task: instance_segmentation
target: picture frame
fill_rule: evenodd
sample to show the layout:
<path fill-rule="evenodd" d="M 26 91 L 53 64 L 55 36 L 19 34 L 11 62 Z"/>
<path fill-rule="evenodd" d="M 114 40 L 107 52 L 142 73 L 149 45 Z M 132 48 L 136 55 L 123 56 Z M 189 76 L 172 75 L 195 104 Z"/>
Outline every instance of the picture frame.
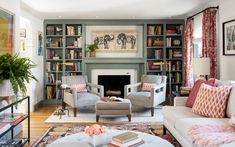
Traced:
<path fill-rule="evenodd" d="M 13 53 L 14 41 L 14 14 L 0 7 L 0 55 L 2 55 L 6 53 L 12 54 Z"/>
<path fill-rule="evenodd" d="M 42 31 L 37 31 L 37 56 L 43 56 L 44 51 L 43 44 L 43 35 Z"/>
<path fill-rule="evenodd" d="M 26 38 L 26 29 L 20 29 L 20 37 L 25 38 Z"/>
<path fill-rule="evenodd" d="M 228 56 L 235 55 L 235 19 L 231 20 L 228 21 L 224 22 L 223 22 L 222 26 L 223 34 L 223 55 Z"/>
<path fill-rule="evenodd" d="M 112 30 L 114 31 L 106 30 L 100 30 L 98 31 L 93 31 L 92 33 L 92 37 L 93 43 L 97 44 L 98 46 L 97 52 L 137 52 L 138 46 L 137 48 L 138 42 L 138 32 L 134 30 Z"/>

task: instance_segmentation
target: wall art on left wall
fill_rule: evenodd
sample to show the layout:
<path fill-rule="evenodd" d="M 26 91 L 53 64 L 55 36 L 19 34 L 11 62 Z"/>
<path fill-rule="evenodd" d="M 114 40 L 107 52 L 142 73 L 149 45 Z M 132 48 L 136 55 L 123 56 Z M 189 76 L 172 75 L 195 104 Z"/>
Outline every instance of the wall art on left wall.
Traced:
<path fill-rule="evenodd" d="M 44 49 L 43 48 L 43 35 L 41 31 L 38 31 L 37 36 L 37 55 L 39 56 L 43 56 Z"/>
<path fill-rule="evenodd" d="M 13 14 L 11 14 L 0 8 L 0 55 L 2 55 L 6 53 L 10 53 L 11 54 L 13 50 L 13 26 L 14 28 L 13 20 L 13 16 L 14 18 Z"/>

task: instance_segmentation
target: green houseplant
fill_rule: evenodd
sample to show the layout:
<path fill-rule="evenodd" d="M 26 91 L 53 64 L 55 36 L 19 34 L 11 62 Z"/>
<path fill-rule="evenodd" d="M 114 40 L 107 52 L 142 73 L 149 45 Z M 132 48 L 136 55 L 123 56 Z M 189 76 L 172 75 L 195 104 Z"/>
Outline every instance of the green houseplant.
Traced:
<path fill-rule="evenodd" d="M 96 50 L 98 49 L 98 45 L 94 43 L 95 44 L 91 44 L 87 45 L 88 52 L 90 53 L 90 57 L 96 57 Z"/>
<path fill-rule="evenodd" d="M 35 67 L 36 65 L 28 58 L 22 58 L 17 54 L 13 55 L 7 54 L 0 56 L 0 81 L 1 89 L 4 85 L 4 83 L 8 83 L 5 81 L 9 81 L 10 83 L 10 85 L 14 93 L 14 95 L 17 95 L 20 90 L 24 96 L 25 95 L 27 90 L 26 87 L 25 82 L 30 83 L 28 82 L 32 79 L 36 81 L 37 81 L 36 77 L 31 73 L 31 69 Z M 0 92 L 2 91 L 4 90 L 0 90 Z"/>

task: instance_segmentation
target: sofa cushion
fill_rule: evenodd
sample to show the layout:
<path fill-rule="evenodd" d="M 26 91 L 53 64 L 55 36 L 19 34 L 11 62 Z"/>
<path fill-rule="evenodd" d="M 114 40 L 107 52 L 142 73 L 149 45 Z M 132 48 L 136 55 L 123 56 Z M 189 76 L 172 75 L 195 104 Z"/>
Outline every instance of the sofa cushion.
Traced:
<path fill-rule="evenodd" d="M 182 106 L 173 107 L 171 106 L 164 106 L 163 109 L 163 113 L 164 119 L 166 119 L 170 124 L 174 126 L 176 121 L 179 119 L 186 118 L 190 118 L 203 117 L 196 114 L 192 113 L 192 109 L 188 107 Z"/>
<path fill-rule="evenodd" d="M 215 80 L 211 80 L 207 81 L 201 79 L 199 80 L 198 80 L 195 82 L 193 87 L 189 95 L 189 98 L 187 99 L 186 106 L 192 108 L 194 104 L 195 100 L 197 96 L 197 94 L 202 83 L 204 83 L 209 85 L 214 86 L 215 82 Z"/>
<path fill-rule="evenodd" d="M 220 118 L 222 118 L 225 116 L 227 100 L 230 93 L 232 87 L 231 86 L 227 86 L 213 87 L 209 85 L 207 85 L 203 83 L 200 88 L 197 95 L 194 106 L 193 105 L 192 111 L 197 114 L 205 116 Z"/>
<path fill-rule="evenodd" d="M 232 89 L 229 96 L 228 100 L 226 113 L 227 117 L 231 117 L 233 112 L 235 111 L 235 81 L 231 81 L 232 87 Z"/>
<path fill-rule="evenodd" d="M 192 144 L 192 141 L 189 135 L 188 134 L 188 130 L 194 125 L 227 125 L 227 124 L 229 120 L 228 118 L 209 118 L 203 117 L 200 117 L 196 118 L 187 118 L 177 119 L 176 123 L 175 124 L 175 128 L 180 135 L 187 140 Z"/>

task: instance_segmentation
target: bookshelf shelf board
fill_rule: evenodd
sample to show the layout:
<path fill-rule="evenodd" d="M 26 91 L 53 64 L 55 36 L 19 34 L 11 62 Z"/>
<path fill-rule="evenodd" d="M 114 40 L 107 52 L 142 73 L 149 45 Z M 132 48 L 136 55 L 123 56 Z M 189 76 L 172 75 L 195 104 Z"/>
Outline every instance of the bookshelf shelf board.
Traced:
<path fill-rule="evenodd" d="M 65 61 L 82 61 L 84 59 L 65 59 Z"/>
<path fill-rule="evenodd" d="M 48 49 L 63 49 L 63 47 L 45 47 Z"/>
<path fill-rule="evenodd" d="M 68 72 L 73 73 L 81 73 L 83 71 L 64 71 L 68 73 Z"/>
<path fill-rule="evenodd" d="M 166 37 L 181 37 L 183 35 L 179 34 L 167 34 Z"/>
<path fill-rule="evenodd" d="M 163 47 L 161 46 L 153 46 L 151 47 L 147 46 L 147 49 L 163 49 Z"/>
<path fill-rule="evenodd" d="M 181 46 L 168 46 L 165 48 L 169 49 L 173 49 L 171 48 L 177 49 L 181 49 L 183 47 Z"/>
<path fill-rule="evenodd" d="M 66 35 L 66 37 L 83 37 L 80 35 Z"/>
<path fill-rule="evenodd" d="M 46 61 L 51 61 L 49 62 L 56 61 L 54 62 L 59 61 L 63 61 L 63 59 L 46 59 Z"/>
<path fill-rule="evenodd" d="M 151 58 L 147 58 L 148 61 L 163 61 L 163 59 L 157 59 Z"/>
<path fill-rule="evenodd" d="M 170 72 L 182 72 L 182 70 L 171 70 Z M 169 72 L 170 71 L 166 71 L 168 74 Z"/>
<path fill-rule="evenodd" d="M 168 58 L 165 60 L 169 61 L 173 61 L 182 60 L 182 58 Z"/>
<path fill-rule="evenodd" d="M 152 73 L 152 72 L 156 72 L 160 73 L 164 71 L 158 70 L 147 70 L 147 72 Z"/>
<path fill-rule="evenodd" d="M 80 47 L 66 47 L 66 49 L 83 49 Z"/>
<path fill-rule="evenodd" d="M 46 37 L 64 37 L 61 35 L 46 35 Z"/>
<path fill-rule="evenodd" d="M 64 71 L 47 71 L 45 72 L 52 73 L 58 73 L 56 72 L 61 73 Z"/>
<path fill-rule="evenodd" d="M 54 83 L 47 83 L 46 86 L 56 86 L 56 84 Z M 61 85 L 59 82 L 57 85 Z"/>
<path fill-rule="evenodd" d="M 181 83 L 171 83 L 173 85 L 181 85 L 183 83 L 179 82 Z M 166 83 L 169 85 L 170 83 Z"/>
<path fill-rule="evenodd" d="M 147 37 L 164 37 L 164 35 L 147 35 Z"/>

